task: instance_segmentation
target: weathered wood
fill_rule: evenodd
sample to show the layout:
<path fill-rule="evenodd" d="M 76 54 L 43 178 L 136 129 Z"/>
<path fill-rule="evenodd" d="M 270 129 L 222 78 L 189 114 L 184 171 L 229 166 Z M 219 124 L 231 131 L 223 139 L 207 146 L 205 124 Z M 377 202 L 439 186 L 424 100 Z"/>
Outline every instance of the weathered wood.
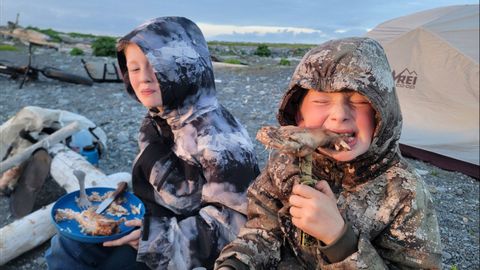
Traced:
<path fill-rule="evenodd" d="M 78 182 L 73 174 L 73 170 L 80 170 L 85 172 L 85 187 L 104 186 L 106 178 L 105 174 L 95 167 L 79 154 L 62 144 L 57 144 L 49 149 L 49 151 L 54 158 L 52 161 L 50 173 L 57 183 L 66 190 L 79 190 Z"/>
<path fill-rule="evenodd" d="M 29 250 L 34 248 L 48 240 L 57 232 L 52 222 L 50 213 L 54 203 L 52 203 L 0 229 L 0 266 Z M 84 171 L 86 175 L 85 183 L 86 187 L 98 186 L 107 187 L 116 187 L 118 182 L 127 181 L 131 187 L 131 174 L 123 172 L 114 174 L 107 176 L 88 162 L 81 156 L 67 147 L 61 144 L 57 144 L 49 149 L 51 154 L 54 156 L 51 166 L 51 174 L 55 181 L 65 188 L 67 193 L 75 191 L 79 188 L 78 183 L 73 174 L 73 170 L 78 169 Z"/>
<path fill-rule="evenodd" d="M 53 203 L 36 211 L 26 216 L 7 225 L 0 229 L 0 265 L 4 264 L 27 251 L 42 244 L 54 235 L 56 230 L 52 223 L 50 216 L 50 213 Z"/>
<path fill-rule="evenodd" d="M 28 159 L 34 151 L 42 147 L 47 149 L 51 146 L 65 139 L 80 130 L 80 124 L 76 121 L 64 127 L 63 127 L 50 135 L 23 150 L 22 152 L 0 163 L 0 174 L 17 165 Z"/>

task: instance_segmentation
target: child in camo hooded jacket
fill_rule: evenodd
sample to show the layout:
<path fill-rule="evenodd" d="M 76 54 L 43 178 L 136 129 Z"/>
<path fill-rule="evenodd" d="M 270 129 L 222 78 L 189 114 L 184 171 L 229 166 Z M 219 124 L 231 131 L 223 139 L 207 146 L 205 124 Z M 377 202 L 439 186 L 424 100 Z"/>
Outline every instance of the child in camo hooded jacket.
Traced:
<path fill-rule="evenodd" d="M 318 181 L 315 188 L 299 184 L 301 172 L 298 158 L 290 154 L 273 151 L 266 167 L 248 190 L 248 220 L 236 240 L 225 247 L 216 262 L 216 269 L 368 269 L 439 269 L 441 265 L 441 248 L 438 224 L 431 197 L 424 182 L 400 154 L 398 142 L 401 134 L 402 118 L 390 67 L 382 47 L 374 40 L 367 38 L 347 38 L 327 42 L 311 50 L 305 55 L 293 74 L 289 87 L 281 102 L 278 119 L 281 126 L 291 125 L 309 128 L 321 127 L 344 136 L 351 149 L 343 152 L 321 148 L 313 153 L 312 177 Z M 310 245 L 302 245 L 302 230 L 315 238 Z"/>
<path fill-rule="evenodd" d="M 120 69 L 123 75 L 127 93 L 148 109 L 139 130 L 139 152 L 133 164 L 132 177 L 133 192 L 145 203 L 146 210 L 143 222 L 139 220 L 126 221 L 127 226 L 140 227 L 122 238 L 106 242 L 101 245 L 80 243 L 60 236 L 52 238 L 52 246 L 46 257 L 49 269 L 189 269 L 200 267 L 211 269 L 222 248 L 234 238 L 245 221 L 247 188 L 259 173 L 252 143 L 246 130 L 231 113 L 217 101 L 213 70 L 207 44 L 198 26 L 188 18 L 171 16 L 152 19 L 139 26 L 120 39 L 117 45 L 117 55 Z"/>

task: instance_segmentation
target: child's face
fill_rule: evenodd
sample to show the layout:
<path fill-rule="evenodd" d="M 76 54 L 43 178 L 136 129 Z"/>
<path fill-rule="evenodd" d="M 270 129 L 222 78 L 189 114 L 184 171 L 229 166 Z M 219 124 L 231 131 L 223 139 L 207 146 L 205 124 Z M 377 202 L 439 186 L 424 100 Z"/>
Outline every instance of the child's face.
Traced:
<path fill-rule="evenodd" d="M 137 97 L 142 104 L 147 107 L 162 107 L 162 98 L 158 81 L 156 77 L 153 69 L 143 52 L 137 45 L 132 43 L 127 46 L 124 51 L 129 78 L 131 84 Z"/>
<path fill-rule="evenodd" d="M 342 151 L 328 150 L 322 151 L 338 161 L 349 161 L 366 152 L 370 146 L 375 126 L 374 114 L 374 110 L 368 100 L 362 95 L 356 92 L 344 92 L 326 93 L 313 90 L 309 90 L 302 102 L 297 118 L 297 122 L 298 126 L 310 128 L 321 127 L 339 134 L 350 134 L 344 139 L 352 149 L 348 151 Z"/>

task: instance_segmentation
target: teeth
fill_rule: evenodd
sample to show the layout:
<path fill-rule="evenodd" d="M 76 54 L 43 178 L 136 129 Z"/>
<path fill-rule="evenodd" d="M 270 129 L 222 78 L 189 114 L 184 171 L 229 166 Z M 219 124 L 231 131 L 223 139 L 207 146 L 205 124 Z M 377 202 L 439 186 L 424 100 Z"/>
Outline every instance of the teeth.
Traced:
<path fill-rule="evenodd" d="M 351 150 L 350 146 L 344 141 L 342 141 L 344 140 L 340 141 L 340 145 L 346 149 L 349 150 Z"/>
<path fill-rule="evenodd" d="M 341 137 L 353 137 L 354 135 L 354 133 L 343 133 L 339 134 Z"/>
<path fill-rule="evenodd" d="M 336 151 L 346 151 L 351 150 L 350 146 L 343 140 L 339 140 L 338 142 L 333 145 Z"/>

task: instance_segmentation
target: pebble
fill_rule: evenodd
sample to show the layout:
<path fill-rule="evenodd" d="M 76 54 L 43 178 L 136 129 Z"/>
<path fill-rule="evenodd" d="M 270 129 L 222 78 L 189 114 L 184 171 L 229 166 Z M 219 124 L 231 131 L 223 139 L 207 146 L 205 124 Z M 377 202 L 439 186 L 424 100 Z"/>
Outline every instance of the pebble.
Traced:
<path fill-rule="evenodd" d="M 430 174 L 429 173 L 429 171 L 428 170 L 424 170 L 420 169 L 416 168 L 418 169 L 415 169 L 418 174 L 422 176 Z"/>
<path fill-rule="evenodd" d="M 434 194 L 438 192 L 436 191 L 438 191 L 436 187 L 432 186 L 428 186 L 428 188 L 429 192 Z"/>
<path fill-rule="evenodd" d="M 129 141 L 129 137 L 127 132 L 123 131 L 120 132 L 116 135 L 118 143 L 125 143 Z"/>

